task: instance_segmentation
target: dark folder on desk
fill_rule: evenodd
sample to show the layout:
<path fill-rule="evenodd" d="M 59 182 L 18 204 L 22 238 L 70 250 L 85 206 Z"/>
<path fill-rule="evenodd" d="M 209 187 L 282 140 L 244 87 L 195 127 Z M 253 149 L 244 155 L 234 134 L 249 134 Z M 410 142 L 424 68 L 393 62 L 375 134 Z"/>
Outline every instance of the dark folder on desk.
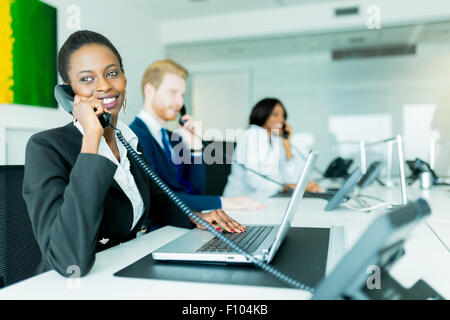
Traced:
<path fill-rule="evenodd" d="M 261 270 L 253 266 L 206 264 L 175 262 L 161 262 L 153 260 L 152 255 L 148 255 L 114 274 L 115 276 L 137 278 L 178 281 L 185 281 L 215 283 L 277 287 L 288 287 L 286 284 Z M 327 262 L 331 245 L 332 229 L 326 228 L 309 228 L 291 227 L 285 240 L 271 264 L 280 271 L 310 286 L 316 286 L 325 275 L 327 268 Z"/>

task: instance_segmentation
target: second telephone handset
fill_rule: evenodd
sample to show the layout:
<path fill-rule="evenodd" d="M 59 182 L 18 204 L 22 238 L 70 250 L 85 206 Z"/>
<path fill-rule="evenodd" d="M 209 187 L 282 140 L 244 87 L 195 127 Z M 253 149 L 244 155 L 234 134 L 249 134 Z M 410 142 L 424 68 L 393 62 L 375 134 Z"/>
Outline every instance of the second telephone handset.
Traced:
<path fill-rule="evenodd" d="M 73 110 L 74 104 L 74 100 L 75 94 L 71 86 L 67 85 L 56 85 L 54 91 L 55 97 L 58 103 L 71 115 Z M 111 121 L 111 114 L 105 113 L 98 117 L 98 118 L 103 128 L 108 127 Z"/>
<path fill-rule="evenodd" d="M 180 117 L 178 121 L 181 126 L 184 126 L 184 123 L 187 121 L 185 120 L 180 119 L 186 114 L 186 109 L 184 104 L 182 107 L 182 109 L 181 107 L 179 114 L 180 112 Z"/>
<path fill-rule="evenodd" d="M 283 135 L 284 139 L 288 139 L 289 137 L 290 132 L 287 130 L 286 129 L 286 125 L 287 124 L 283 123 L 283 129 L 282 127 L 283 133 Z"/>

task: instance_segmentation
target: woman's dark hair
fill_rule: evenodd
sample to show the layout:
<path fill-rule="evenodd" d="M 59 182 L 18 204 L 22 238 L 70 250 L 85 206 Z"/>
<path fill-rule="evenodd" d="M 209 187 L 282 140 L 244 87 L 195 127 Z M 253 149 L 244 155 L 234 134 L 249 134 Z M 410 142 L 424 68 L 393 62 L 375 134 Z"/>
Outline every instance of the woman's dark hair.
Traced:
<path fill-rule="evenodd" d="M 83 31 L 78 31 L 70 35 L 63 45 L 59 51 L 57 61 L 57 68 L 60 75 L 62 79 L 65 83 L 69 83 L 68 71 L 70 58 L 73 53 L 74 52 L 83 46 L 89 44 L 96 44 L 103 45 L 109 48 L 117 57 L 119 61 L 121 70 L 124 71 L 121 57 L 119 53 L 112 43 L 104 36 L 98 33 L 92 31 L 86 30 L 81 30 Z"/>
<path fill-rule="evenodd" d="M 249 121 L 250 125 L 254 124 L 262 127 L 270 116 L 274 108 L 277 104 L 281 105 L 284 111 L 284 119 L 287 120 L 287 112 L 284 106 L 281 101 L 275 98 L 265 98 L 257 103 L 253 108 L 251 112 Z"/>

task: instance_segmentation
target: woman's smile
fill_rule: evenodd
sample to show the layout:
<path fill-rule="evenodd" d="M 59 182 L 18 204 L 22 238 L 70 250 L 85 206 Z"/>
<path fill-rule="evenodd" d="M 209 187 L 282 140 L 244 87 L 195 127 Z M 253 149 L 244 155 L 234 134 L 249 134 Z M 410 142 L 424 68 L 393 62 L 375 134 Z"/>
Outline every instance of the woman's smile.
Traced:
<path fill-rule="evenodd" d="M 111 95 L 104 97 L 100 97 L 97 99 L 102 100 L 104 108 L 109 110 L 117 106 L 119 95 Z"/>

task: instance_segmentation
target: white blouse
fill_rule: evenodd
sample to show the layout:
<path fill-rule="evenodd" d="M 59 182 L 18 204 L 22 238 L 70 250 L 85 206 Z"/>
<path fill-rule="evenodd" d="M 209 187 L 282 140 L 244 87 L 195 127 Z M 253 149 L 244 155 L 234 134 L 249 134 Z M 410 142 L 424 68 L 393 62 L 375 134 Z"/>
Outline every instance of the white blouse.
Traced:
<path fill-rule="evenodd" d="M 238 138 L 233 157 L 233 164 L 223 196 L 226 197 L 243 196 L 264 197 L 273 195 L 281 191 L 281 186 L 262 177 L 253 172 L 244 169 L 240 164 L 272 179 L 281 183 L 297 183 L 299 175 L 302 169 L 301 165 L 301 161 L 295 154 L 289 161 L 286 157 L 286 154 L 281 137 L 273 134 L 271 138 L 265 128 L 255 125 L 250 125 L 243 135 Z"/>
<path fill-rule="evenodd" d="M 133 210 L 133 221 L 130 231 L 134 228 L 144 212 L 144 204 L 141 196 L 130 170 L 130 163 L 127 157 L 127 151 L 126 149 L 116 136 L 116 140 L 120 156 L 120 164 L 109 147 L 104 137 L 102 136 L 99 143 L 98 154 L 107 158 L 118 166 L 114 175 L 114 179 L 124 192 L 131 202 Z M 134 149 L 136 150 L 138 142 L 138 138 L 130 128 L 124 123 L 118 120 L 116 127 L 120 130 L 123 136 Z M 77 121 L 75 125 L 84 136 L 84 130 L 80 123 Z"/>

